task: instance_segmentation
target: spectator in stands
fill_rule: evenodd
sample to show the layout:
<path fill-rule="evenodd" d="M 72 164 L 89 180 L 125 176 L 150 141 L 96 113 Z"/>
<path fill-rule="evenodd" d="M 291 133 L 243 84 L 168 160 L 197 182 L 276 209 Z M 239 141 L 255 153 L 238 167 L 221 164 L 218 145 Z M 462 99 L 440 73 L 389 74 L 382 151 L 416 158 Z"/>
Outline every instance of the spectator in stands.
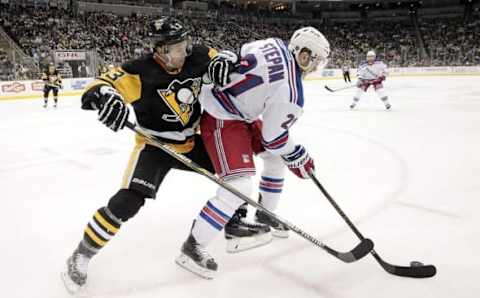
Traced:
<path fill-rule="evenodd" d="M 429 57 L 425 57 L 410 20 L 392 21 L 369 21 L 341 23 L 322 23 L 322 29 L 331 44 L 332 52 L 328 67 L 339 68 L 346 63 L 352 63 L 355 68 L 364 58 L 364 54 L 367 50 L 374 49 L 380 57 L 386 61 L 389 66 L 460 65 L 480 65 L 480 18 L 477 13 L 466 23 L 461 16 L 449 19 L 430 19 L 420 20 L 420 31 Z M 35 10 L 31 8 L 9 8 L 0 13 L 2 17 L 0 23 L 11 37 L 31 56 L 40 64 L 48 64 L 51 60 L 52 51 L 62 49 L 82 49 L 96 51 L 102 60 L 116 64 L 129 59 L 143 55 L 149 51 L 149 46 L 145 44 L 147 23 L 153 16 L 135 14 L 128 17 L 102 12 L 84 12 L 75 17 L 62 10 L 55 9 Z M 239 50 L 240 45 L 253 40 L 273 36 L 286 40 L 295 29 L 309 24 L 310 20 L 296 20 L 288 13 L 282 13 L 282 17 L 288 17 L 289 22 L 275 23 L 268 22 L 268 17 L 272 13 L 263 11 L 246 12 L 231 4 L 223 3 L 214 14 L 211 10 L 205 18 L 198 18 L 179 16 L 191 29 L 194 40 L 202 41 L 206 45 L 221 49 Z M 11 69 L 15 67 L 4 60 L 0 66 L 2 78 L 16 75 Z"/>

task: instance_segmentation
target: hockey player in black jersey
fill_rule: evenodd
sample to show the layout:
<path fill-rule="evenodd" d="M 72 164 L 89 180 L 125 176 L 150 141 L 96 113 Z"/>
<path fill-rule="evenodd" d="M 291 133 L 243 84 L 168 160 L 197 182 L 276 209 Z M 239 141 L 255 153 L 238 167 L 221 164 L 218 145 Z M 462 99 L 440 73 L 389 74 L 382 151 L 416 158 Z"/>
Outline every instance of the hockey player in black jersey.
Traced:
<path fill-rule="evenodd" d="M 58 94 L 59 88 L 62 88 L 62 84 L 61 77 L 54 65 L 53 63 L 50 63 L 47 70 L 43 73 L 41 78 L 44 82 L 44 103 L 43 107 L 45 108 L 47 107 L 48 99 L 51 90 L 53 94 L 54 104 L 55 109 L 57 107 L 58 99 Z"/>
<path fill-rule="evenodd" d="M 202 78 L 211 59 L 217 52 L 202 45 L 192 45 L 189 37 L 189 33 L 178 20 L 167 17 L 152 22 L 151 29 L 154 53 L 144 57 L 130 61 L 106 73 L 87 86 L 82 97 L 82 108 L 88 110 L 98 110 L 98 119 L 112 130 L 117 131 L 123 128 L 129 115 L 128 103 L 133 107 L 138 125 L 147 132 L 210 171 L 214 170 L 202 141 L 197 133 L 201 112 L 201 108 L 198 99 L 202 84 Z M 155 198 L 159 187 L 167 173 L 172 169 L 189 170 L 185 166 L 137 134 L 136 143 L 126 170 L 121 189 L 110 198 L 107 205 L 97 210 L 85 228 L 82 240 L 67 261 L 67 267 L 61 275 L 67 289 L 73 293 L 79 290 L 86 283 L 88 263 L 115 235 L 124 223 L 134 216 L 144 204 L 146 198 Z M 217 264 L 192 237 L 182 245 L 182 253 L 188 256 L 198 267 L 211 273 L 216 271 Z"/>

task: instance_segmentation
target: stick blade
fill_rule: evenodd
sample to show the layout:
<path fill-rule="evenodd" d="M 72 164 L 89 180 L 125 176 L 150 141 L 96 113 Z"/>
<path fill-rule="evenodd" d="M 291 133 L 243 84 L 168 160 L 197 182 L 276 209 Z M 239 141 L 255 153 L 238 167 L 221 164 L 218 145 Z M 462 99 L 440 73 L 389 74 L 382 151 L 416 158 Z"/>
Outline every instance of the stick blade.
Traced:
<path fill-rule="evenodd" d="M 331 92 L 334 92 L 334 90 L 327 86 L 327 85 L 323 86 L 325 87 L 325 89 Z"/>
<path fill-rule="evenodd" d="M 368 254 L 373 249 L 374 245 L 373 241 L 367 238 L 365 238 L 353 249 L 351 251 L 344 253 L 340 253 L 339 258 L 348 263 L 354 262 L 362 258 Z"/>
<path fill-rule="evenodd" d="M 429 278 L 435 276 L 437 271 L 434 265 L 410 266 L 402 266 L 392 265 L 382 260 L 380 263 L 384 269 L 389 273 L 395 275 L 404 277 L 421 278 Z"/>

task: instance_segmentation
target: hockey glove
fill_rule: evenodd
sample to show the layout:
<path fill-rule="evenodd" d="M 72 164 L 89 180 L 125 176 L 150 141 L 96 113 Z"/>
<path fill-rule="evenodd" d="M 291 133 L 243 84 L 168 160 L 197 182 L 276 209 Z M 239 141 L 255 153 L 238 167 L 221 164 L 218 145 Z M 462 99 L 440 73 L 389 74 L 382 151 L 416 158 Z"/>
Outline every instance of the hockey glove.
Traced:
<path fill-rule="evenodd" d="M 237 55 L 230 51 L 225 50 L 218 53 L 209 63 L 207 69 L 207 73 L 209 80 L 215 84 L 216 86 L 223 87 L 230 83 L 230 79 L 229 76 L 235 69 L 239 59 Z"/>
<path fill-rule="evenodd" d="M 356 85 L 358 88 L 362 88 L 369 85 L 371 83 L 367 80 L 362 79 L 358 79 Z"/>
<path fill-rule="evenodd" d="M 385 79 L 385 76 L 381 76 L 376 79 L 372 81 L 372 84 L 378 84 L 382 83 Z"/>
<path fill-rule="evenodd" d="M 129 110 L 122 97 L 114 88 L 106 86 L 102 86 L 99 91 L 101 98 L 102 105 L 99 111 L 98 118 L 100 122 L 101 122 L 114 131 L 118 131 L 124 127 L 129 115 Z"/>
<path fill-rule="evenodd" d="M 297 176 L 304 179 L 309 179 L 309 173 L 314 173 L 314 161 L 309 155 L 304 147 L 300 145 L 296 145 L 293 152 L 288 154 L 282 155 L 282 157 L 287 167 Z"/>

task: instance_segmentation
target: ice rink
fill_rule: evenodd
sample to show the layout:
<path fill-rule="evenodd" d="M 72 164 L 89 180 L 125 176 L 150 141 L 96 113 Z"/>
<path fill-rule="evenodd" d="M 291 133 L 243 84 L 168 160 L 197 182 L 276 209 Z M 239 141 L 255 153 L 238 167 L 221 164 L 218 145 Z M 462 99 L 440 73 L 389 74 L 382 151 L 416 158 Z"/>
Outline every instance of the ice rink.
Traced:
<path fill-rule="evenodd" d="M 343 81 L 309 81 L 305 83 L 305 114 L 291 130 L 296 141 L 305 145 L 315 159 L 318 178 L 364 234 L 375 242 L 376 251 L 386 260 L 394 264 L 407 265 L 413 260 L 436 265 L 439 273 L 432 279 L 412 279 L 388 275 L 370 255 L 355 263 L 345 264 L 293 234 L 286 240 L 276 240 L 267 246 L 238 254 L 226 254 L 223 236 L 217 238 L 210 251 L 219 264 L 218 277 L 213 280 L 204 280 L 178 267 L 174 261 L 194 219 L 205 202 L 214 194 L 216 186 L 203 177 L 187 172 L 171 171 L 154 201 L 149 200 L 137 216 L 122 226 L 121 232 L 92 260 L 89 273 L 86 297 L 177 298 L 239 298 L 254 297 L 291 298 L 295 297 L 354 298 L 474 298 L 480 294 L 480 218 L 480 77 L 433 77 L 389 78 L 385 84 L 393 109 L 387 112 L 371 90 L 353 112 L 349 109 L 354 89 L 329 94 L 322 85 L 343 86 Z M 48 298 L 69 297 L 60 280 L 60 274 L 66 259 L 81 239 L 84 228 L 95 210 L 104 205 L 118 189 L 133 145 L 133 133 L 128 130 L 114 133 L 96 121 L 96 113 L 79 110 L 79 98 L 61 98 L 58 109 L 43 109 L 40 98 L 36 100 L 0 101 L 0 140 L 1 229 L 0 266 L 1 296 L 7 298 Z M 311 181 L 299 179 L 288 173 L 278 214 L 335 248 L 346 252 L 359 242 Z"/>

